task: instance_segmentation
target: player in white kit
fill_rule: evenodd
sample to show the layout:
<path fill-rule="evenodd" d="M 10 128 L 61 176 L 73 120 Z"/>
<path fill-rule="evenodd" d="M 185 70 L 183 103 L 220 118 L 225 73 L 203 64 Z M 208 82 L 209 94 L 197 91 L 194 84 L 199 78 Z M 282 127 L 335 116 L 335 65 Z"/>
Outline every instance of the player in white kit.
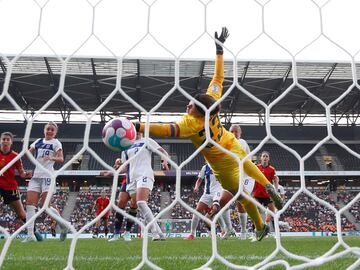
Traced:
<path fill-rule="evenodd" d="M 36 160 L 46 169 L 51 172 L 54 171 L 54 163 L 62 163 L 64 162 L 62 146 L 61 142 L 55 138 L 58 130 L 57 124 L 53 122 L 48 122 L 44 128 L 44 138 L 38 139 L 30 145 L 29 151 L 33 154 Z M 49 173 L 38 166 L 36 166 L 32 177 L 29 182 L 27 190 L 26 209 L 26 220 L 30 219 L 34 216 L 40 200 L 40 204 L 43 205 L 47 195 L 51 182 L 51 177 Z M 22 242 L 36 241 L 34 234 L 34 222 L 31 222 L 27 228 L 27 237 Z M 54 214 L 60 216 L 59 212 L 54 208 L 51 205 L 50 208 Z M 65 240 L 66 234 L 64 235 L 66 227 L 63 227 L 64 233 L 62 230 L 61 240 Z"/>
<path fill-rule="evenodd" d="M 197 193 L 203 181 L 205 180 L 204 192 L 199 201 L 197 205 L 196 210 L 204 215 L 214 205 L 220 207 L 219 202 L 221 194 L 223 189 L 220 183 L 216 178 L 213 173 L 211 167 L 207 164 L 205 164 L 200 171 L 194 188 L 194 192 Z M 235 233 L 233 227 L 232 229 L 230 214 L 230 209 L 227 209 L 224 213 L 219 219 L 224 234 L 221 238 L 225 239 L 233 233 Z M 197 215 L 193 215 L 191 223 L 191 230 L 189 235 L 184 239 L 189 240 L 194 240 L 196 235 L 196 230 L 200 219 Z"/>
<path fill-rule="evenodd" d="M 127 184 L 126 191 L 129 193 L 131 197 L 136 197 L 136 201 L 138 208 L 144 219 L 146 224 L 150 223 L 155 218 L 147 203 L 151 191 L 152 191 L 154 183 L 154 173 L 151 165 L 152 155 L 151 147 L 145 146 L 145 140 L 142 136 L 142 132 L 137 134 L 137 139 L 129 149 L 122 152 L 121 158 L 123 163 L 130 159 L 131 159 L 127 167 Z M 157 223 L 154 223 L 150 228 L 154 241 L 159 240 L 164 240 L 165 237 Z M 148 138 L 149 145 L 168 156 L 168 153 L 156 142 L 152 138 Z M 166 170 L 169 170 L 167 161 L 164 159 L 163 164 Z"/>
<path fill-rule="evenodd" d="M 278 192 L 280 195 L 283 201 L 284 203 L 286 199 L 285 193 L 286 194 L 285 188 L 281 185 L 279 183 L 278 188 Z M 280 221 L 279 219 L 279 226 L 283 228 L 287 231 L 290 231 L 292 228 L 289 223 L 285 221 Z"/>
<path fill-rule="evenodd" d="M 236 203 L 239 214 L 239 221 L 241 229 L 240 239 L 245 240 L 247 236 L 247 214 L 246 212 L 238 201 Z M 241 145 L 248 155 L 250 152 L 250 150 L 249 146 L 245 140 L 241 138 L 242 131 L 240 125 L 233 124 L 228 131 L 232 132 L 239 141 Z M 255 182 L 256 181 L 244 173 L 244 190 L 249 194 L 251 194 L 254 188 Z"/>

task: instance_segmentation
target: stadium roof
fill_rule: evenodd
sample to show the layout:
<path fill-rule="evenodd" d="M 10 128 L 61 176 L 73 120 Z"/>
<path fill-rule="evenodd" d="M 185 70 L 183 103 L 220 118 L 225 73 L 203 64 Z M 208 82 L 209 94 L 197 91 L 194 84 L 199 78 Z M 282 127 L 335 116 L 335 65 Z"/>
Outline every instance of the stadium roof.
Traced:
<path fill-rule="evenodd" d="M 56 57 L 20 57 L 13 66 L 9 88 L 9 93 L 21 108 L 30 112 L 38 110 L 58 91 L 62 64 Z M 84 111 L 93 111 L 113 92 L 115 88 L 119 65 L 116 59 L 82 58 L 72 58 L 67 65 L 64 90 Z M 173 88 L 175 81 L 175 61 L 169 60 L 134 59 L 123 61 L 121 87 L 128 95 L 148 110 L 154 107 L 169 90 Z M 251 61 L 237 63 L 237 77 L 240 85 L 255 97 L 269 104 L 283 93 L 293 82 L 293 68 L 290 62 L 268 62 Z M 328 104 L 336 99 L 347 90 L 354 82 L 350 63 L 300 62 L 296 66 L 298 82 L 316 96 Z M 214 67 L 214 61 L 180 61 L 179 79 L 180 86 L 192 96 L 200 91 L 204 91 L 210 82 Z M 272 108 L 271 113 L 280 114 L 307 116 L 313 114 L 325 114 L 324 108 L 301 89 L 296 86 Z M 229 120 L 233 114 L 260 114 L 264 112 L 264 108 L 235 87 L 222 104 L 222 110 Z M 332 107 L 332 113 L 341 117 L 358 117 L 360 112 L 360 89 L 354 88 L 346 97 Z M 122 114 L 131 112 L 135 113 L 139 111 L 118 92 L 101 110 L 107 113 Z M 183 113 L 188 100 L 178 91 L 174 91 L 157 111 L 169 113 Z M 45 109 L 51 111 L 73 111 L 74 109 L 66 98 L 60 97 Z M 233 65 L 232 61 L 225 61 L 225 77 L 224 90 L 228 90 L 232 83 L 233 73 Z M 3 92 L 3 82 L 9 65 L 4 61 L 0 61 L 0 91 Z M 1 110 L 16 110 L 7 99 L 2 99 L 0 103 Z M 357 64 L 357 77 L 360 78 L 360 64 Z"/>

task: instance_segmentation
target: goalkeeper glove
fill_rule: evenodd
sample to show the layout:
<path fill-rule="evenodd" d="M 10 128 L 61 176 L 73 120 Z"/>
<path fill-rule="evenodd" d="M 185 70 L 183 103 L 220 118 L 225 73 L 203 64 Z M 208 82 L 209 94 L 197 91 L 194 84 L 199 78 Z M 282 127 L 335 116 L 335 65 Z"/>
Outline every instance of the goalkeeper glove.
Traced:
<path fill-rule="evenodd" d="M 215 39 L 221 43 L 219 43 L 215 42 L 216 48 L 216 54 L 224 55 L 223 54 L 223 49 L 222 45 L 226 40 L 229 36 L 228 29 L 226 27 L 222 27 L 222 31 L 219 37 L 217 32 L 215 32 Z"/>

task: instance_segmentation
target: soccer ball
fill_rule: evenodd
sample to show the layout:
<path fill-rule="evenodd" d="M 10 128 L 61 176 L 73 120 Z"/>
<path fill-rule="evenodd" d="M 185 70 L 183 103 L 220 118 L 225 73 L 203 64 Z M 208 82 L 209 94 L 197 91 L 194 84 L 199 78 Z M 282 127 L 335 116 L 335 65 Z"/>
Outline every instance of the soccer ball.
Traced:
<path fill-rule="evenodd" d="M 114 151 L 121 151 L 129 149 L 136 139 L 136 132 L 135 127 L 132 122 L 127 119 L 128 118 L 120 117 L 119 118 L 115 118 L 108 122 L 104 127 L 102 131 L 102 139 L 105 145 L 109 148 Z"/>

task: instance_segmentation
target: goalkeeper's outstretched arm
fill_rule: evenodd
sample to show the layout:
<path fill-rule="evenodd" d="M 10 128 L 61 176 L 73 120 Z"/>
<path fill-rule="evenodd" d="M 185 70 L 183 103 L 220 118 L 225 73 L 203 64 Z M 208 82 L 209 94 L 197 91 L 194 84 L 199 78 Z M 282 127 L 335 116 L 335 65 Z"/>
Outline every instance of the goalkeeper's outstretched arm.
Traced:
<path fill-rule="evenodd" d="M 214 37 L 216 41 L 215 43 L 216 47 L 216 52 L 215 69 L 213 77 L 211 82 L 210 83 L 206 93 L 207 94 L 211 96 L 216 100 L 220 99 L 221 95 L 222 95 L 224 76 L 224 67 L 223 52 L 223 48 L 222 44 L 224 44 L 224 43 L 229 36 L 229 33 L 226 27 L 223 27 L 220 35 L 219 37 L 217 32 L 216 31 Z"/>
<path fill-rule="evenodd" d="M 202 108 L 198 106 L 192 101 L 190 101 L 186 113 L 179 122 L 166 124 L 152 123 L 149 126 L 149 132 L 151 136 L 160 137 L 177 137 L 186 138 L 194 135 L 198 133 L 193 123 L 193 119 L 202 119 L 205 114 Z M 206 94 L 198 95 L 194 98 L 204 104 L 208 109 L 216 100 L 221 99 L 224 77 L 223 44 L 229 36 L 229 33 L 226 27 L 223 27 L 220 36 L 215 32 L 216 57 L 215 66 L 215 71 L 211 82 L 207 90 Z M 144 133 L 145 129 L 145 123 L 135 123 L 136 131 Z M 217 109 L 213 110 L 211 114 L 217 114 L 220 108 L 218 107 Z M 203 100 L 205 95 L 205 97 L 211 96 L 211 100 L 204 98 L 208 101 Z M 192 110 L 188 109 L 192 107 L 196 108 Z"/>

